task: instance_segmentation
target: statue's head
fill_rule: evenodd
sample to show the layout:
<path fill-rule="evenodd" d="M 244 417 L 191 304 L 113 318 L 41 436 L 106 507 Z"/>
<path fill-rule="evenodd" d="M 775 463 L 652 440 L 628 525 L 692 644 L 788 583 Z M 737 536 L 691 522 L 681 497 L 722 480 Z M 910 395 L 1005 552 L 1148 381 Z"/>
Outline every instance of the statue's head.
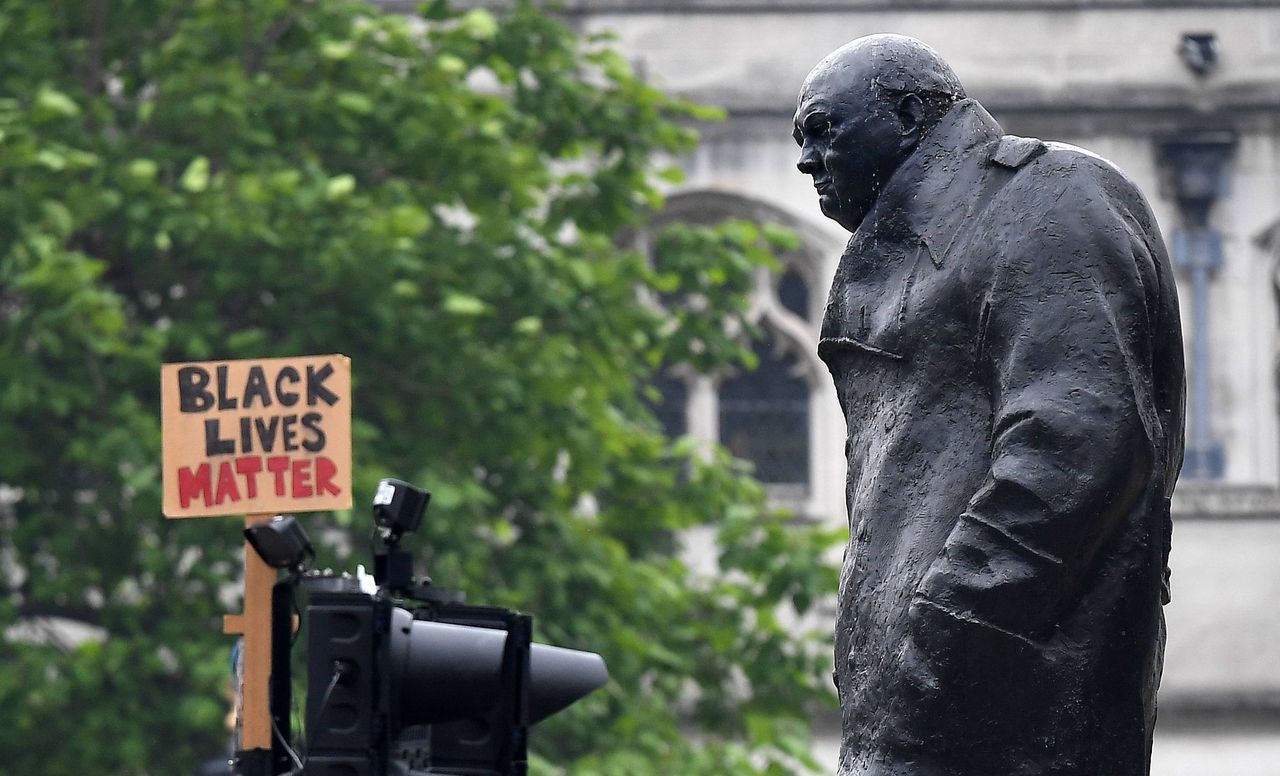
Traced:
<path fill-rule="evenodd" d="M 963 88 L 951 69 L 932 48 L 917 40 L 900 35 L 880 34 L 857 39 L 828 55 L 807 76 L 800 93 L 794 123 L 794 136 L 802 151 L 796 167 L 813 178 L 823 213 L 851 232 L 856 230 L 874 203 L 886 181 L 953 103 L 964 97 Z"/>

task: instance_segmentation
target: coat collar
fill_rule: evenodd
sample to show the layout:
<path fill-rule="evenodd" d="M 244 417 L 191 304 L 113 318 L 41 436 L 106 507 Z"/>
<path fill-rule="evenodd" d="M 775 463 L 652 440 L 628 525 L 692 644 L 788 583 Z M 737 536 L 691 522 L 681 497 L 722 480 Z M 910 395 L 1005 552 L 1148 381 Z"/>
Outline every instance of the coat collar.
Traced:
<path fill-rule="evenodd" d="M 986 161 L 993 145 L 1003 134 L 1001 127 L 981 105 L 969 98 L 956 103 L 894 172 L 861 226 L 851 239 L 849 249 L 873 235 L 887 237 L 914 237 L 927 249 L 934 265 L 939 267 L 964 222 L 971 218 L 987 168 Z"/>

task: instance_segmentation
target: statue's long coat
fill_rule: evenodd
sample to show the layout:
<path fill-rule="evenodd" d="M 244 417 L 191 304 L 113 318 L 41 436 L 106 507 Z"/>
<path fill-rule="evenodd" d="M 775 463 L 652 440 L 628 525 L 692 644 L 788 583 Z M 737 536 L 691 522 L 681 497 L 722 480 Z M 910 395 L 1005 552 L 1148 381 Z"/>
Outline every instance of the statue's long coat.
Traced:
<path fill-rule="evenodd" d="M 1147 773 L 1162 657 L 1170 527 L 1168 502 L 1182 459 L 1184 378 L 1177 300 L 1169 260 L 1146 202 L 1130 181 L 1105 161 L 1074 148 L 1006 135 L 977 102 L 957 103 L 895 172 L 841 258 L 830 295 L 818 351 L 832 373 L 847 423 L 849 541 L 839 591 L 835 676 L 844 716 L 840 776 L 1134 776 Z"/>

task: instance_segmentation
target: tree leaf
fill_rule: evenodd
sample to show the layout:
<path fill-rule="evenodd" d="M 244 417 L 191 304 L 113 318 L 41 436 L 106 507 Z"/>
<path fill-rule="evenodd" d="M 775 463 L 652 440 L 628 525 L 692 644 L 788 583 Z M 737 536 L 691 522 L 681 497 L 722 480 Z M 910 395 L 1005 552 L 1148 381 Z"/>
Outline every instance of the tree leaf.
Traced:
<path fill-rule="evenodd" d="M 210 178 L 210 164 L 208 158 L 203 156 L 196 156 L 188 165 L 181 176 L 180 181 L 180 186 L 188 192 L 197 193 L 207 190 Z"/>
<path fill-rule="evenodd" d="M 460 316 L 475 316 L 484 314 L 490 310 L 489 305 L 474 296 L 458 293 L 450 293 L 445 296 L 442 306 L 449 313 Z"/>

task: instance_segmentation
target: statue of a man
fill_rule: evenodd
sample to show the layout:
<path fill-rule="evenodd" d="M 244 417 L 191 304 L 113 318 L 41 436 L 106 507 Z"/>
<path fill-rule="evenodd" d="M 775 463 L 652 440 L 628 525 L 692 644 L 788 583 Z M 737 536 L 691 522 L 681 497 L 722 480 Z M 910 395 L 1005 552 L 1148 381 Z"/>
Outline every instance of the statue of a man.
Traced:
<path fill-rule="evenodd" d="M 841 776 L 1131 776 L 1148 774 L 1157 687 L 1161 673 L 1170 532 L 1169 501 L 1183 457 L 1184 372 L 1176 291 L 1167 253 L 1143 195 L 1111 164 L 1078 148 L 1006 135 L 932 48 L 908 37 L 877 34 L 850 42 L 817 65 L 804 82 L 794 120 L 800 171 L 812 176 L 823 213 L 853 233 L 833 280 L 817 349 L 832 374 L 847 424 L 847 502 L 850 530 L 839 590 L 835 675 L 842 712 Z"/>

